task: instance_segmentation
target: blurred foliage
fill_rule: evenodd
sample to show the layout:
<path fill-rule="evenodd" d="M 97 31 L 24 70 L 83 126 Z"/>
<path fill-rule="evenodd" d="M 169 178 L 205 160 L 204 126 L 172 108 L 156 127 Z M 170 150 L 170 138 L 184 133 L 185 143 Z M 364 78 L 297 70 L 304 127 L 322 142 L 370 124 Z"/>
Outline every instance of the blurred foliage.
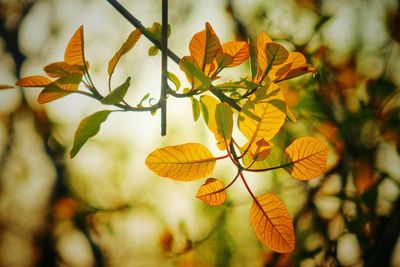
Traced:
<path fill-rule="evenodd" d="M 324 176 L 307 183 L 288 182 L 280 173 L 271 177 L 271 183 L 257 186 L 270 186 L 288 202 L 294 202 L 289 209 L 294 219 L 297 239 L 295 252 L 290 254 L 275 254 L 259 244 L 251 235 L 246 210 L 239 197 L 221 209 L 214 210 L 198 202 L 183 203 L 178 195 L 195 192 L 185 185 L 173 186 L 161 180 L 153 183 L 137 182 L 135 191 L 126 188 L 126 179 L 129 175 L 129 147 L 115 140 L 99 140 L 92 153 L 106 152 L 111 162 L 101 159 L 85 161 L 88 166 L 102 167 L 104 176 L 96 179 L 65 160 L 67 143 L 59 137 L 58 121 L 51 118 L 46 111 L 31 105 L 22 90 L 20 100 L 14 109 L 1 114 L 0 203 L 0 266 L 318 266 L 400 266 L 399 251 L 400 200 L 399 196 L 400 174 L 400 59 L 400 3 L 393 1 L 346 1 L 312 0 L 280 1 L 235 1 L 227 0 L 223 10 L 238 39 L 245 39 L 263 30 L 292 50 L 301 51 L 318 71 L 314 78 L 300 78 L 282 85 L 287 102 L 297 117 L 298 123 L 286 129 L 281 135 L 287 137 L 279 141 L 283 146 L 295 136 L 310 134 L 325 140 L 330 148 L 329 169 Z M 20 26 L 33 7 L 47 1 L 0 1 L 1 60 L 10 65 L 15 79 L 19 78 L 25 58 L 19 39 Z M 190 20 L 190 13 L 200 4 L 171 2 L 170 7 L 174 18 L 174 7 L 184 14 L 183 20 Z M 190 213 L 193 217 L 172 216 L 179 211 L 183 214 Z M 170 21 L 173 29 L 184 25 Z M 136 1 L 132 6 L 142 4 Z"/>

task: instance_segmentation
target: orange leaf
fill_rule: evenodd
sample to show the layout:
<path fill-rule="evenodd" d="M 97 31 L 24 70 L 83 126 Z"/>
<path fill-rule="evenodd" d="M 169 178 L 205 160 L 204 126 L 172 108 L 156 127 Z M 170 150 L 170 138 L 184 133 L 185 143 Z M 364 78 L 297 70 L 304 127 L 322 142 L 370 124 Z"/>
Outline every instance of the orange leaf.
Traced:
<path fill-rule="evenodd" d="M 316 177 L 322 174 L 326 168 L 328 148 L 316 138 L 312 137 L 303 137 L 297 139 L 290 144 L 285 150 L 282 160 L 282 164 L 284 169 L 295 178 L 301 180 L 308 180 Z"/>
<path fill-rule="evenodd" d="M 253 160 L 257 161 L 261 161 L 265 160 L 268 156 L 271 150 L 271 146 L 269 142 L 268 142 L 263 138 L 259 140 L 251 145 L 250 150 L 250 154 Z"/>
<path fill-rule="evenodd" d="M 83 72 L 82 66 L 76 65 L 72 65 L 68 64 L 65 62 L 54 62 L 44 67 L 44 71 L 48 74 L 47 75 L 53 78 L 58 78 L 67 76 L 71 74 L 79 74 L 83 75 L 84 71 Z"/>
<path fill-rule="evenodd" d="M 214 168 L 216 160 L 206 147 L 200 144 L 194 143 L 187 143 L 181 145 L 161 147 L 155 150 L 147 156 L 145 163 L 146 163 L 147 167 L 160 176 L 182 181 L 189 181 L 199 179 L 210 175 Z"/>
<path fill-rule="evenodd" d="M 9 89 L 14 88 L 14 86 L 10 85 L 0 84 L 0 90 Z"/>
<path fill-rule="evenodd" d="M 224 187 L 221 181 L 218 180 L 214 178 L 208 178 L 204 184 L 200 187 L 196 196 L 196 197 L 200 199 L 205 203 L 211 206 L 218 206 L 223 204 L 226 199 L 226 193 L 223 189 Z"/>
<path fill-rule="evenodd" d="M 258 65 L 259 69 L 265 70 L 267 67 L 267 56 L 265 48 L 266 48 L 267 43 L 272 43 L 272 39 L 264 32 L 261 32 L 261 33 L 257 35 L 256 42 L 256 53 Z"/>
<path fill-rule="evenodd" d="M 304 56 L 304 55 L 298 52 L 290 52 L 288 57 L 286 61 L 282 64 L 278 66 L 274 66 L 270 71 L 268 75 L 272 81 L 277 82 L 295 77 L 302 75 L 306 73 L 315 72 L 316 70 L 308 65 Z"/>
<path fill-rule="evenodd" d="M 16 85 L 18 86 L 25 87 L 43 87 L 49 85 L 52 81 L 46 77 L 45 76 L 35 75 L 33 76 L 31 76 L 25 77 L 17 81 Z"/>
<path fill-rule="evenodd" d="M 189 44 L 189 48 L 191 56 L 193 57 L 196 63 L 201 70 L 205 69 L 206 64 L 211 64 L 221 47 L 220 41 L 210 24 L 207 21 L 206 25 L 206 29 L 202 31 L 195 34 L 192 38 Z"/>
<path fill-rule="evenodd" d="M 70 40 L 66 48 L 64 56 L 64 60 L 67 64 L 74 65 L 84 65 L 85 61 L 84 52 L 84 41 L 83 30 L 83 26 L 81 25 L 76 31 Z"/>
<path fill-rule="evenodd" d="M 231 56 L 233 60 L 231 61 L 233 62 L 228 65 L 228 67 L 232 67 L 237 66 L 241 64 L 248 59 L 249 55 L 249 46 L 247 42 L 232 41 L 223 44 L 222 47 L 223 52 Z"/>
<path fill-rule="evenodd" d="M 295 246 L 295 234 L 290 216 L 283 202 L 273 194 L 266 194 L 256 198 L 253 202 L 250 212 L 250 223 L 258 238 L 261 242 L 275 252 L 286 253 L 293 251 Z"/>
<path fill-rule="evenodd" d="M 38 102 L 41 104 L 47 103 L 58 99 L 70 94 L 69 90 L 70 91 L 75 91 L 77 90 L 82 79 L 82 74 L 71 74 L 68 76 L 62 77 L 56 80 L 45 87 L 41 92 L 38 97 Z"/>

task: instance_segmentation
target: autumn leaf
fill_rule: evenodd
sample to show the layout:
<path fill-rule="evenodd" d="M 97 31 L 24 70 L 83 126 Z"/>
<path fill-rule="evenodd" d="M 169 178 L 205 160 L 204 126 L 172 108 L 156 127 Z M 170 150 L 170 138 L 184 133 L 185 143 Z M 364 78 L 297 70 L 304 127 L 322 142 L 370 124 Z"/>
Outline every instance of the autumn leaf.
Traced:
<path fill-rule="evenodd" d="M 233 113 L 231 108 L 228 104 L 224 103 L 220 103 L 216 105 L 215 114 L 215 119 L 217 127 L 217 131 L 214 133 L 217 140 L 217 145 L 221 150 L 225 150 L 226 148 L 229 144 L 231 140 L 233 127 Z"/>
<path fill-rule="evenodd" d="M 63 97 L 71 93 L 67 91 L 62 89 L 55 84 L 56 83 L 51 83 L 43 89 L 40 93 L 38 97 L 38 103 L 43 104 L 48 103 Z"/>
<path fill-rule="evenodd" d="M 126 40 L 115 54 L 111 59 L 108 64 L 108 71 L 109 79 L 111 79 L 111 77 L 114 71 L 117 64 L 121 57 L 132 49 L 140 38 L 141 36 L 141 32 L 137 29 L 130 33 L 130 34 Z"/>
<path fill-rule="evenodd" d="M 281 65 L 272 67 L 268 74 L 272 82 L 278 82 L 312 72 L 312 73 L 317 71 L 308 65 L 304 56 L 304 55 L 298 52 L 290 52 L 288 58 Z"/>
<path fill-rule="evenodd" d="M 284 101 L 283 96 L 281 91 L 276 84 L 271 84 L 267 87 L 260 87 L 254 95 L 244 103 L 242 110 L 239 114 L 238 121 L 238 126 L 240 130 L 247 138 L 251 142 L 256 142 L 262 138 L 268 141 L 272 139 L 284 124 L 286 116 L 284 112 L 269 102 L 275 99 Z"/>
<path fill-rule="evenodd" d="M 253 202 L 250 212 L 250 223 L 258 238 L 261 242 L 272 250 L 279 253 L 287 253 L 293 251 L 295 247 L 295 234 L 290 216 L 283 202 L 273 194 L 266 194 L 256 198 Z"/>
<path fill-rule="evenodd" d="M 268 142 L 263 138 L 253 143 L 250 148 L 250 154 L 253 160 L 257 161 L 261 161 L 265 160 L 268 156 L 271 150 L 271 144 Z"/>
<path fill-rule="evenodd" d="M 301 137 L 292 142 L 285 150 L 282 159 L 282 165 L 285 170 L 295 178 L 301 180 L 308 180 L 316 177 L 322 174 L 326 168 L 328 148 L 316 138 L 312 137 Z"/>
<path fill-rule="evenodd" d="M 220 180 L 213 178 L 208 178 L 204 184 L 200 187 L 197 193 L 196 197 L 203 201 L 205 203 L 211 206 L 217 206 L 221 205 L 225 202 L 226 198 L 226 193 L 224 189 L 223 191 L 224 186 Z"/>
<path fill-rule="evenodd" d="M 14 88 L 15 87 L 11 85 L 1 84 L 0 85 L 0 90 L 2 90 Z"/>
<path fill-rule="evenodd" d="M 256 46 L 255 48 L 256 52 L 257 64 L 257 68 L 262 70 L 266 70 L 267 66 L 268 66 L 268 62 L 266 50 L 266 46 L 268 43 L 272 43 L 272 39 L 264 32 L 262 32 L 256 36 Z"/>
<path fill-rule="evenodd" d="M 232 57 L 232 62 L 227 66 L 229 67 L 233 67 L 237 66 L 241 64 L 248 59 L 249 55 L 249 46 L 247 42 L 231 41 L 230 42 L 224 43 L 222 46 L 222 51 Z"/>
<path fill-rule="evenodd" d="M 54 62 L 44 67 L 44 71 L 46 72 L 49 77 L 55 78 L 59 78 L 68 76 L 71 74 L 79 74 L 82 76 L 84 73 L 82 66 L 78 65 L 71 65 L 65 62 Z"/>
<path fill-rule="evenodd" d="M 109 93 L 108 95 L 104 97 L 101 101 L 102 104 L 111 105 L 117 104 L 121 102 L 125 96 L 127 92 L 130 85 L 130 81 L 131 79 L 129 76 L 126 81 L 122 84 Z"/>
<path fill-rule="evenodd" d="M 87 141 L 90 138 L 94 136 L 99 132 L 101 124 L 107 119 L 109 115 L 112 111 L 110 110 L 103 110 L 92 114 L 81 121 L 75 133 L 73 147 L 70 153 L 71 158 L 75 157 L 82 147 Z"/>
<path fill-rule="evenodd" d="M 181 145 L 169 146 L 158 148 L 148 155 L 145 162 L 148 168 L 150 169 L 158 175 L 163 177 L 167 177 L 175 180 L 184 181 L 191 181 L 205 177 L 211 174 L 215 166 L 216 159 L 206 147 L 197 143 L 187 143 Z"/>
<path fill-rule="evenodd" d="M 72 65 L 79 65 L 81 66 L 85 64 L 84 49 L 84 41 L 83 26 L 81 25 L 76 31 L 70 40 L 66 48 L 64 56 L 64 60 L 67 64 Z"/>
<path fill-rule="evenodd" d="M 16 85 L 22 87 L 43 87 L 49 85 L 52 81 L 46 77 L 45 76 L 35 75 L 33 76 L 29 76 L 22 78 L 21 79 L 17 81 Z"/>
<path fill-rule="evenodd" d="M 207 64 L 211 64 L 221 47 L 220 41 L 210 24 L 207 22 L 205 26 L 206 29 L 202 31 L 195 34 L 192 38 L 189 44 L 189 48 L 191 56 L 193 57 L 198 67 L 202 70 L 204 70 Z"/>

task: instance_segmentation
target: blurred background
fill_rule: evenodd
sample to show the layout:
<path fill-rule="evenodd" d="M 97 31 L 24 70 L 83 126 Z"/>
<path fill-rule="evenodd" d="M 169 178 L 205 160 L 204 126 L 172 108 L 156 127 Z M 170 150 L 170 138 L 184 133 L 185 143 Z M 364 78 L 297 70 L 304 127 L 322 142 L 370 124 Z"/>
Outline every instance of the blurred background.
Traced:
<path fill-rule="evenodd" d="M 284 201 L 293 219 L 297 238 L 295 252 L 288 254 L 275 254 L 259 243 L 249 224 L 251 198 L 239 182 L 228 190 L 228 202 L 220 208 L 208 207 L 195 197 L 198 188 L 204 181 L 181 183 L 156 176 L 146 168 L 144 161 L 147 155 L 158 146 L 195 142 L 206 144 L 215 155 L 221 154 L 202 120 L 193 122 L 190 99 L 168 99 L 168 137 L 161 137 L 159 113 L 155 115 L 134 113 L 112 114 L 102 126 L 100 133 L 86 144 L 75 159 L 69 158 L 74 132 L 81 119 L 93 112 L 107 108 L 84 96 L 73 95 L 42 106 L 37 103 L 39 88 L 1 90 L 0 98 L 0 266 L 10 267 L 39 266 L 336 266 L 400 266 L 400 156 L 400 2 L 395 0 L 217 0 L 192 1 L 170 0 L 169 19 L 172 29 L 168 46 L 180 56 L 189 55 L 188 44 L 193 34 L 203 29 L 206 21 L 210 22 L 222 42 L 246 39 L 264 31 L 291 51 L 301 51 L 318 71 L 316 75 L 309 74 L 281 84 L 287 101 L 298 119 L 297 124 L 287 123 L 274 142 L 275 146 L 281 148 L 298 136 L 313 135 L 329 145 L 328 169 L 325 175 L 308 182 L 296 181 L 283 171 L 277 171 L 247 176 L 251 187 L 257 195 L 273 191 Z M 43 73 L 43 67 L 49 63 L 63 60 L 64 50 L 71 36 L 80 25 L 84 25 L 86 58 L 90 63 L 90 72 L 95 84 L 103 94 L 107 91 L 107 63 L 134 28 L 104 0 L 0 0 L 0 84 L 14 84 L 20 77 Z M 142 38 L 136 46 L 117 66 L 113 81 L 116 86 L 132 75 L 133 82 L 127 97 L 127 101 L 136 105 L 146 93 L 158 100 L 160 83 L 160 56 L 150 57 L 146 54 L 151 43 Z M 119 1 L 146 26 L 161 20 L 161 1 Z M 229 182 L 235 171 L 227 161 L 218 164 L 213 176 Z M 229 80 L 247 76 L 249 67 L 245 64 L 237 69 L 224 71 L 224 79 Z M 176 65 L 170 60 L 168 69 L 187 82 Z"/>

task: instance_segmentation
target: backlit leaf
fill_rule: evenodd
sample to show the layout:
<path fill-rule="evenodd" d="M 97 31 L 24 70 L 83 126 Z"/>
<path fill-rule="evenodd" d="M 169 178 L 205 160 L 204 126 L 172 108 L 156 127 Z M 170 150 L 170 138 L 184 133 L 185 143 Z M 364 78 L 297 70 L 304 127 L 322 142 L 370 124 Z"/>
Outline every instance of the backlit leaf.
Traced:
<path fill-rule="evenodd" d="M 203 145 L 196 143 L 187 143 L 181 145 L 161 147 L 155 150 L 148 155 L 145 162 L 148 168 L 150 169 L 158 175 L 163 177 L 167 177 L 175 180 L 184 181 L 190 181 L 206 177 L 206 176 L 210 175 L 214 168 L 216 160 L 208 149 Z"/>
<path fill-rule="evenodd" d="M 271 150 L 271 146 L 269 142 L 262 138 L 256 142 L 253 143 L 250 148 L 250 155 L 254 161 L 261 161 L 265 160 L 268 156 Z"/>
<path fill-rule="evenodd" d="M 230 55 L 226 53 L 225 53 L 221 50 L 219 50 L 214 60 L 214 65 L 210 65 L 210 69 L 208 72 L 208 76 L 212 76 L 218 69 L 222 69 L 227 67 L 231 65 L 233 61 L 233 57 Z"/>
<path fill-rule="evenodd" d="M 148 55 L 151 56 L 155 56 L 157 55 L 159 50 L 157 46 L 151 46 L 148 50 Z"/>
<path fill-rule="evenodd" d="M 31 76 L 25 77 L 17 81 L 16 85 L 18 86 L 25 87 L 43 87 L 49 85 L 52 81 L 46 77 L 45 76 L 35 75 L 33 76 Z"/>
<path fill-rule="evenodd" d="M 74 65 L 84 65 L 85 61 L 84 52 L 84 41 L 83 26 L 81 25 L 71 38 L 66 48 L 64 56 L 64 60 L 67 64 Z"/>
<path fill-rule="evenodd" d="M 102 104 L 111 105 L 117 104 L 121 102 L 125 96 L 130 85 L 130 81 L 131 79 L 129 76 L 126 81 L 122 84 L 109 93 L 108 95 L 104 97 L 101 101 Z"/>
<path fill-rule="evenodd" d="M 38 102 L 41 104 L 47 103 L 58 99 L 70 94 L 69 90 L 70 91 L 76 91 L 78 88 L 82 80 L 82 75 L 80 74 L 70 74 L 70 75 L 63 77 L 60 78 L 54 81 L 50 84 L 45 87 L 41 92 L 38 97 Z"/>
<path fill-rule="evenodd" d="M 158 40 L 161 41 L 162 37 L 162 25 L 160 23 L 156 22 L 154 22 L 151 27 L 148 27 L 147 29 L 150 34 L 153 38 Z M 171 33 L 171 27 L 168 23 L 167 37 L 169 37 Z"/>
<path fill-rule="evenodd" d="M 185 56 L 180 60 L 179 65 L 181 70 L 184 71 L 187 78 L 192 87 L 192 90 L 196 89 L 201 90 L 208 90 L 211 84 L 211 79 L 204 74 L 199 68 L 196 63 L 193 57 L 189 56 Z"/>
<path fill-rule="evenodd" d="M 192 56 L 200 69 L 204 71 L 206 64 L 211 64 L 218 52 L 221 48 L 221 45 L 219 39 L 210 25 L 207 21 L 206 25 L 206 29 L 202 31 L 195 34 L 192 38 L 189 44 L 189 48 L 191 56 Z"/>
<path fill-rule="evenodd" d="M 192 105 L 192 113 L 194 121 L 197 121 L 200 115 L 200 104 L 198 100 L 193 97 L 191 97 Z"/>
<path fill-rule="evenodd" d="M 217 206 L 221 205 L 225 202 L 226 198 L 226 193 L 224 189 L 223 191 L 224 186 L 221 181 L 218 180 L 214 178 L 208 178 L 204 184 L 200 187 L 197 193 L 196 197 L 203 201 L 205 203 L 211 206 Z"/>
<path fill-rule="evenodd" d="M 247 137 L 250 142 L 256 142 L 262 138 L 268 141 L 272 139 L 284 124 L 286 116 L 287 115 L 269 102 L 275 99 L 283 101 L 283 96 L 281 91 L 276 84 L 271 84 L 267 87 L 261 87 L 244 104 L 242 110 L 239 114 L 238 122 L 238 126 L 241 132 Z"/>
<path fill-rule="evenodd" d="M 215 118 L 217 126 L 217 131 L 218 132 L 214 133 L 217 140 L 217 145 L 221 150 L 225 150 L 227 146 L 230 143 L 232 135 L 233 125 L 233 113 L 231 108 L 228 104 L 224 103 L 220 103 L 216 105 L 215 116 Z"/>
<path fill-rule="evenodd" d="M 175 90 L 179 90 L 181 85 L 181 83 L 179 79 L 174 73 L 167 71 L 167 72 L 163 74 L 166 75 L 169 81 L 170 80 L 175 86 Z"/>
<path fill-rule="evenodd" d="M 223 43 L 222 48 L 223 52 L 231 56 L 232 57 L 232 61 L 229 65 L 229 67 L 233 67 L 237 66 L 241 64 L 248 59 L 249 55 L 249 45 L 245 42 L 233 41 L 229 41 L 231 42 Z"/>
<path fill-rule="evenodd" d="M 293 251 L 295 247 L 295 236 L 292 222 L 287 209 L 281 200 L 273 194 L 266 194 L 257 198 L 253 202 L 250 212 L 250 223 L 258 238 L 261 242 L 272 250 L 279 253 L 287 253 Z"/>
<path fill-rule="evenodd" d="M 200 100 L 201 108 L 204 120 L 206 124 L 210 131 L 214 133 L 218 133 L 218 131 L 215 114 L 216 107 L 218 103 L 220 103 L 216 98 L 206 95 L 200 96 Z"/>
<path fill-rule="evenodd" d="M 0 90 L 9 89 L 14 88 L 14 86 L 10 85 L 0 84 Z"/>
<path fill-rule="evenodd" d="M 137 29 L 130 33 L 128 37 L 116 53 L 111 59 L 108 64 L 108 75 L 111 77 L 113 73 L 118 62 L 122 56 L 123 55 L 130 51 L 135 45 L 141 36 L 141 32 Z"/>
<path fill-rule="evenodd" d="M 54 62 L 44 67 L 44 71 L 46 72 L 48 76 L 54 78 L 58 78 L 67 76 L 71 74 L 78 74 L 83 75 L 84 73 L 82 66 L 78 65 L 71 65 L 65 62 Z"/>
<path fill-rule="evenodd" d="M 290 144 L 285 150 L 285 152 L 282 158 L 282 164 L 284 169 L 295 178 L 301 180 L 308 180 L 316 177 L 322 174 L 326 170 L 327 156 L 328 150 L 326 146 L 316 138 L 312 137 L 303 137 L 297 139 Z"/>
<path fill-rule="evenodd" d="M 288 58 L 281 65 L 277 66 L 273 66 L 268 74 L 272 82 L 277 82 L 295 77 L 308 73 L 317 71 L 308 65 L 304 56 L 304 55 L 298 52 L 290 52 Z"/>
<path fill-rule="evenodd" d="M 110 110 L 103 110 L 92 114 L 81 121 L 75 133 L 73 147 L 70 153 L 71 158 L 75 157 L 82 147 L 87 141 L 90 138 L 94 136 L 99 132 L 101 124 L 107 119 L 109 115 L 112 111 Z"/>
<path fill-rule="evenodd" d="M 267 55 L 266 46 L 268 43 L 272 43 L 272 39 L 264 32 L 261 32 L 261 33 L 257 35 L 256 42 L 256 54 L 257 58 L 258 66 L 259 69 L 266 70 L 268 63 Z"/>

